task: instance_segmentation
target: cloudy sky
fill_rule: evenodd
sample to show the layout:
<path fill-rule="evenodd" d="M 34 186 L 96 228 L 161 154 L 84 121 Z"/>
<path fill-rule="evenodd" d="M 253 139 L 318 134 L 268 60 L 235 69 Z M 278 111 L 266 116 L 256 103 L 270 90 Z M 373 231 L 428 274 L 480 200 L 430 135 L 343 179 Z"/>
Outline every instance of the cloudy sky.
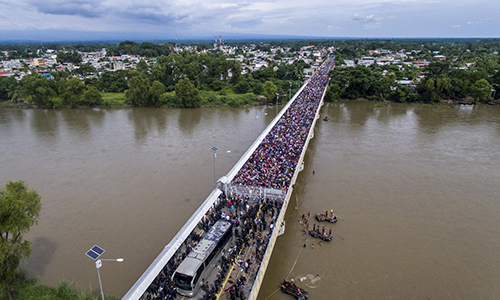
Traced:
<path fill-rule="evenodd" d="M 138 39 L 142 37 L 148 39 L 154 38 L 158 39 L 211 38 L 215 35 L 273 35 L 335 37 L 500 37 L 500 1 L 496 0 L 302 0 L 120 0 L 0 0 L 0 40 L 13 39 L 34 39 L 43 40 L 71 38 L 75 39 L 124 38 Z"/>

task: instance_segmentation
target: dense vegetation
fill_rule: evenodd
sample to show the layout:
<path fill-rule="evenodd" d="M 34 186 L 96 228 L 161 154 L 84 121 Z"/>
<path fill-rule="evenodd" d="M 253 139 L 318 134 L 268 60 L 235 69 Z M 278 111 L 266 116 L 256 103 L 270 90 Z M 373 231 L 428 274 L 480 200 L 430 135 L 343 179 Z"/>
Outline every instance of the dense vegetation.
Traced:
<path fill-rule="evenodd" d="M 334 46 L 338 66 L 330 74 L 332 78 L 327 95 L 326 101 L 339 101 L 359 99 L 386 100 L 401 102 L 437 102 L 444 99 L 486 102 L 500 96 L 496 91 L 500 88 L 500 55 L 500 39 L 393 39 L 389 40 L 353 40 L 281 41 L 255 42 L 255 50 L 269 51 L 272 47 L 282 47 L 290 49 L 285 53 L 278 51 L 273 58 L 266 58 L 269 66 L 243 75 L 241 63 L 234 59 L 235 55 L 226 55 L 213 51 L 202 53 L 191 51 L 174 52 L 172 48 L 188 45 L 168 43 L 157 44 L 148 42 L 139 43 L 127 41 L 118 44 L 100 43 L 60 44 L 46 45 L 46 48 L 57 50 L 64 49 L 69 51 L 58 54 L 58 61 L 70 62 L 80 66 L 72 70 L 52 71 L 52 80 L 37 74 L 27 75 L 20 81 L 7 77 L 0 77 L 0 99 L 13 99 L 43 107 L 55 108 L 62 107 L 98 106 L 105 107 L 121 105 L 157 107 L 161 106 L 176 107 L 237 106 L 262 103 L 258 95 L 263 95 L 270 101 L 276 101 L 281 96 L 295 91 L 304 79 L 304 69 L 310 67 L 302 60 L 295 60 L 292 64 L 279 62 L 280 58 L 290 57 L 303 46 L 314 45 L 316 49 Z M 144 56 L 133 69 L 114 71 L 96 70 L 91 64 L 81 64 L 81 58 L 77 51 L 96 51 L 106 47 L 108 56 L 128 54 Z M 407 65 L 399 67 L 393 64 L 381 66 L 374 64 L 370 66 L 340 67 L 346 59 L 356 60 L 363 56 L 383 56 L 368 52 L 376 49 L 410 53 L 403 61 L 427 60 L 431 62 L 426 68 L 420 69 Z M 37 56 L 37 45 L 0 45 L 0 50 L 17 49 L 9 55 L 27 58 Z M 244 53 L 242 49 L 253 42 L 225 42 L 230 46 L 237 46 L 236 55 L 241 54 L 248 60 L 254 59 L 252 53 Z M 210 43 L 191 42 L 191 49 L 207 49 Z M 437 61 L 433 56 L 438 53 L 447 57 L 446 61 Z M 411 81 L 410 85 L 402 84 L 401 80 Z M 104 58 L 110 64 L 114 63 Z"/>
<path fill-rule="evenodd" d="M 262 95 L 265 81 L 270 81 L 275 85 L 280 94 L 287 94 L 292 87 L 291 80 L 296 81 L 302 77 L 303 69 L 307 65 L 301 61 L 288 65 L 279 66 L 277 71 L 272 70 L 274 66 L 256 71 L 251 75 L 241 75 L 242 67 L 238 61 L 228 59 L 225 55 L 218 53 L 197 53 L 183 50 L 182 52 L 156 57 L 154 63 L 146 63 L 143 59 L 138 63 L 136 69 L 98 72 L 90 65 L 81 65 L 80 68 L 69 71 L 52 72 L 53 79 L 48 79 L 36 73 L 25 76 L 20 81 L 7 77 L 0 77 L 0 99 L 15 99 L 29 102 L 41 107 L 112 106 L 113 103 L 105 101 L 102 93 L 125 93 L 125 100 L 121 105 L 156 107 L 163 106 L 187 108 L 209 106 L 238 106 L 259 103 L 258 95 Z M 195 94 L 200 95 L 192 99 L 181 95 L 177 91 L 183 91 L 184 95 Z M 73 59 L 74 55 L 66 55 L 65 60 Z M 84 81 L 78 80 L 76 76 L 87 77 Z M 99 74 L 93 78 L 86 75 Z M 298 83 L 293 85 L 296 90 Z"/>
<path fill-rule="evenodd" d="M 329 88 L 327 100 L 331 101 L 350 100 L 362 98 L 373 100 L 390 100 L 398 102 L 437 102 L 446 99 L 456 99 L 469 100 L 473 102 L 488 102 L 493 96 L 496 100 L 500 95 L 494 91 L 500 89 L 500 57 L 498 53 L 500 46 L 499 40 L 448 40 L 426 41 L 422 40 L 419 44 L 402 41 L 357 41 L 343 42 L 344 45 L 337 49 L 337 64 L 341 64 L 346 59 L 352 59 L 369 54 L 367 50 L 386 49 L 394 51 L 413 49 L 412 57 L 405 61 L 422 60 L 432 61 L 427 67 L 420 69 L 405 65 L 403 69 L 392 65 L 379 66 L 375 64 L 367 67 L 363 66 L 357 66 L 353 68 L 337 68 L 330 73 L 332 77 Z M 446 56 L 448 60 L 440 61 L 432 58 L 437 53 Z M 399 80 L 409 80 L 414 83 L 411 87 L 400 84 Z"/>
<path fill-rule="evenodd" d="M 24 234 L 28 232 L 32 225 L 37 224 L 39 214 L 41 207 L 41 197 L 33 190 L 28 188 L 23 181 L 18 181 L 14 182 L 8 182 L 4 187 L 0 189 L 0 290 L 8 296 L 10 300 L 15 299 L 15 285 L 20 280 L 18 270 L 22 260 L 30 255 L 31 251 L 31 243 L 24 239 Z"/>

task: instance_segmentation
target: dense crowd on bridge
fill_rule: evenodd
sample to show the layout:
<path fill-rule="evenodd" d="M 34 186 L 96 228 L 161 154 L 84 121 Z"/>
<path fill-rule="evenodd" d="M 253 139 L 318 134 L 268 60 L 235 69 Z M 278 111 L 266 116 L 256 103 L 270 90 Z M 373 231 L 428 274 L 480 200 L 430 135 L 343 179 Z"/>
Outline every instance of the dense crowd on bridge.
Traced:
<path fill-rule="evenodd" d="M 202 238 L 199 232 L 207 232 L 219 219 L 224 219 L 233 223 L 233 245 L 222 255 L 218 264 L 218 272 L 215 280 L 211 282 L 205 279 L 201 285 L 203 292 L 195 299 L 210 300 L 217 299 L 217 293 L 220 293 L 223 286 L 223 281 L 226 277 L 232 264 L 238 264 L 243 272 L 239 272 L 237 278 L 227 290 L 228 294 L 224 299 L 238 300 L 245 300 L 257 272 L 250 272 L 251 269 L 258 269 L 263 258 L 279 212 L 283 203 L 275 199 L 251 199 L 247 197 L 229 196 L 222 194 L 211 209 L 204 217 L 183 244 L 173 256 L 151 284 L 141 299 L 152 300 L 163 300 L 176 299 L 177 293 L 172 277 L 173 273 L 188 254 Z M 244 251 L 247 255 L 246 259 L 239 259 L 243 249 L 251 249 Z"/>
<path fill-rule="evenodd" d="M 282 200 L 260 198 L 251 200 L 247 197 L 222 194 L 214 204 L 213 208 L 209 211 L 153 281 L 141 299 L 154 300 L 175 299 L 177 295 L 175 286 L 172 280 L 172 275 L 178 266 L 202 238 L 199 232 L 207 232 L 219 219 L 225 219 L 233 223 L 234 244 L 221 258 L 219 262 L 219 271 L 214 282 L 204 281 L 201 287 L 203 291 L 201 299 L 206 300 L 217 299 L 217 293 L 221 292 L 222 286 L 231 265 L 238 264 L 244 272 L 238 273 L 237 277 L 232 286 L 223 292 L 228 292 L 228 298 L 232 300 L 245 300 L 263 258 L 280 210 L 283 204 Z M 327 73 L 334 61 L 330 58 L 313 76 L 294 102 L 275 125 L 233 180 L 234 183 L 246 185 L 262 186 L 268 188 L 287 190 L 299 159 L 324 91 L 328 82 Z M 244 250 L 249 256 L 243 260 L 238 261 L 243 248 L 251 250 Z"/>
<path fill-rule="evenodd" d="M 256 186 L 261 186 L 274 189 L 288 190 L 292 178 L 298 163 L 304 146 L 322 97 L 328 83 L 328 78 L 327 74 L 334 62 L 334 58 L 329 58 L 314 74 L 301 92 L 257 148 L 236 175 L 232 181 L 233 184 L 238 184 Z"/>

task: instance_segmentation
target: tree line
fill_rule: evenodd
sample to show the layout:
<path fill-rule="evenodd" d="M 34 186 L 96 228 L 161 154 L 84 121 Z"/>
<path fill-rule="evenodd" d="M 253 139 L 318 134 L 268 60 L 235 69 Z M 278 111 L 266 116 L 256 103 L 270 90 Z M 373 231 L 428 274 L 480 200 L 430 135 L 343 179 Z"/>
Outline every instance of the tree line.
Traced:
<path fill-rule="evenodd" d="M 452 100 L 461 99 L 465 101 L 480 102 L 487 102 L 494 98 L 498 99 L 500 95 L 494 91 L 500 86 L 499 62 L 487 68 L 475 67 L 464 69 L 453 67 L 453 63 L 445 61 L 437 61 L 430 64 L 423 69 L 408 67 L 401 70 L 394 66 L 376 66 L 378 65 L 336 68 L 330 72 L 331 78 L 326 97 L 326 101 L 352 100 L 362 98 L 375 101 L 388 100 L 398 102 L 421 102 L 432 103 L 448 99 Z M 408 81 L 415 83 L 410 85 L 402 83 Z"/>
<path fill-rule="evenodd" d="M 308 66 L 302 61 L 298 61 L 293 64 L 285 64 L 281 65 L 271 62 L 269 67 L 265 67 L 250 74 L 243 75 L 241 63 L 222 54 L 209 52 L 200 54 L 188 51 L 158 56 L 153 62 L 139 61 L 134 69 L 98 72 L 95 68 L 88 64 L 84 64 L 72 71 L 64 70 L 51 73 L 52 79 L 48 79 L 44 76 L 36 73 L 25 76 L 19 81 L 11 77 L 0 77 L 0 99 L 20 99 L 44 108 L 61 107 L 100 106 L 104 104 L 102 93 L 125 93 L 126 104 L 139 107 L 158 107 L 163 105 L 189 108 L 198 107 L 215 102 L 210 97 L 213 93 L 204 98 L 199 94 L 204 91 L 217 92 L 221 99 L 228 99 L 230 94 L 248 94 L 247 100 L 242 103 L 247 105 L 264 92 L 264 84 L 268 81 L 276 86 L 276 91 L 282 94 L 288 93 L 292 81 L 297 82 L 303 79 L 303 69 Z M 64 59 L 74 59 L 74 52 L 65 54 Z M 298 89 L 298 84 L 294 84 L 294 89 Z M 78 78 L 86 77 L 83 81 Z M 275 98 L 274 93 L 270 100 Z"/>
<path fill-rule="evenodd" d="M 302 60 L 296 60 L 293 64 L 283 63 L 268 58 L 268 66 L 242 75 L 242 64 L 232 55 L 228 56 L 217 52 L 198 53 L 191 51 L 172 52 L 174 44 L 170 43 L 156 44 L 147 42 L 139 43 L 125 41 L 117 44 L 81 44 L 46 45 L 72 50 L 58 53 L 58 60 L 72 62 L 80 66 L 70 71 L 52 71 L 50 80 L 38 74 L 29 75 L 18 81 L 12 78 L 0 77 L 0 99 L 27 101 L 39 107 L 107 106 L 108 102 L 103 99 L 103 93 L 124 93 L 125 105 L 140 106 L 200 107 L 218 105 L 241 105 L 256 103 L 259 95 L 264 95 L 270 101 L 274 101 L 291 90 L 295 91 L 304 79 L 304 69 L 311 67 Z M 400 102 L 435 102 L 445 99 L 469 99 L 482 102 L 488 101 L 492 95 L 496 100 L 500 94 L 493 91 L 500 87 L 499 62 L 500 39 L 418 39 L 358 40 L 281 41 L 256 42 L 256 49 L 268 51 L 273 47 L 285 47 L 297 52 L 304 45 L 313 45 L 317 48 L 333 46 L 338 67 L 347 59 L 357 59 L 364 55 L 382 56 L 369 50 L 383 49 L 395 52 L 401 51 L 412 52 L 404 61 L 427 60 L 433 62 L 423 70 L 406 65 L 402 69 L 393 65 L 344 68 L 335 68 L 330 74 L 332 78 L 327 95 L 327 101 L 350 100 L 360 98 L 372 100 L 388 100 Z M 108 55 L 134 54 L 146 56 L 133 69 L 114 71 L 96 70 L 91 64 L 80 64 L 81 58 L 76 50 L 94 50 L 107 45 Z M 242 54 L 250 62 L 254 54 L 244 53 L 241 49 L 249 42 L 225 42 L 239 47 L 236 54 Z M 34 54 L 34 46 L 16 45 L 19 53 Z M 447 57 L 447 61 L 438 61 L 432 57 L 438 53 Z M 204 49 L 208 47 L 206 43 L 191 44 L 194 48 Z M 276 57 L 290 57 L 291 53 L 284 54 L 278 51 Z M 413 85 L 402 84 L 401 80 L 413 81 Z M 13 49 L 12 46 L 0 45 L 0 49 Z M 234 101 L 236 95 L 244 100 Z"/>
<path fill-rule="evenodd" d="M 368 66 L 357 66 L 353 68 L 336 68 L 330 74 L 332 78 L 328 90 L 326 99 L 330 101 L 349 100 L 361 98 L 378 101 L 383 100 L 389 100 L 399 102 L 425 102 L 429 103 L 449 99 L 453 100 L 458 99 L 475 102 L 486 102 L 492 99 L 498 99 L 500 95 L 497 91 L 500 87 L 500 57 L 498 53 L 500 49 L 500 39 L 390 39 L 386 40 L 344 40 L 335 42 L 335 48 L 336 61 L 339 66 L 346 60 L 356 60 L 363 56 L 380 57 L 385 53 L 374 53 L 368 50 L 384 49 L 394 52 L 411 52 L 404 61 L 426 60 L 431 62 L 428 66 L 422 69 L 406 65 L 402 68 L 392 65 L 379 66 L 375 64 Z M 434 58 L 437 53 L 446 57 L 446 61 L 441 61 Z M 402 84 L 401 80 L 412 81 L 412 85 Z"/>

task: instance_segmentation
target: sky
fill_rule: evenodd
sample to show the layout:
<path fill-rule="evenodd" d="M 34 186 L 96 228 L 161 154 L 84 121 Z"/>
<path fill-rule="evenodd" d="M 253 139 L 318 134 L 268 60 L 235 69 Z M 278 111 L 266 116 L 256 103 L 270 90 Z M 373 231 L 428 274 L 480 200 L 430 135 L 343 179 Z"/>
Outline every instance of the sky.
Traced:
<path fill-rule="evenodd" d="M 212 39 L 220 34 L 226 37 L 265 35 L 297 37 L 339 37 L 396 38 L 415 37 L 419 38 L 434 37 L 500 37 L 500 1 L 496 0 L 316 0 L 131 0 L 0 0 L 0 41 L 11 40 L 33 40 L 46 41 L 69 40 L 179 39 Z"/>

